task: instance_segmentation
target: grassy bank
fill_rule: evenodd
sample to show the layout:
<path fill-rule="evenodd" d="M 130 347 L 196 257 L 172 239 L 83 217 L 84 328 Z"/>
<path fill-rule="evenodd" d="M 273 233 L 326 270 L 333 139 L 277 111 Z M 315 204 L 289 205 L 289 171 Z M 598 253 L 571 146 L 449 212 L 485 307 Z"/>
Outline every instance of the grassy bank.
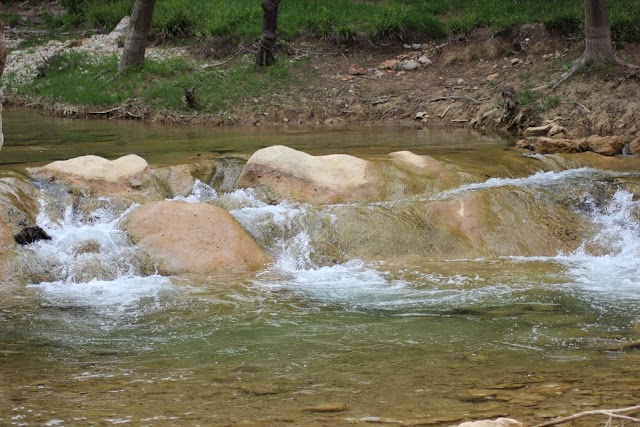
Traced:
<path fill-rule="evenodd" d="M 124 73 L 117 73 L 118 60 L 115 56 L 97 59 L 81 53 L 70 52 L 57 55 L 46 64 L 45 77 L 28 82 L 16 83 L 11 76 L 6 76 L 4 84 L 7 93 L 30 99 L 39 98 L 85 107 L 96 110 L 123 104 L 134 104 L 137 108 L 180 113 L 193 113 L 195 109 L 185 104 L 185 89 L 195 88 L 199 111 L 211 114 L 227 115 L 240 104 L 257 111 L 266 104 L 259 98 L 265 94 L 272 94 L 309 76 L 313 68 L 305 66 L 305 61 L 293 62 L 283 62 L 267 69 L 259 69 L 254 65 L 253 57 L 247 57 L 234 63 L 232 67 L 206 68 L 180 57 L 161 61 L 147 60 L 143 69 Z"/>
<path fill-rule="evenodd" d="M 287 0 L 281 3 L 280 36 L 288 40 L 304 34 L 344 42 L 365 38 L 371 39 L 396 38 L 406 40 L 439 39 L 453 33 L 465 33 L 479 27 L 502 28 L 529 23 L 542 23 L 562 33 L 574 35 L 580 33 L 583 20 L 583 0 L 399 0 L 395 1 L 373 0 Z M 161 41 L 182 38 L 225 36 L 255 37 L 260 33 L 261 13 L 260 0 L 164 0 L 157 3 L 153 26 L 154 36 Z M 133 0 L 62 0 L 67 14 L 45 16 L 44 21 L 48 26 L 112 29 L 122 17 L 131 13 Z M 614 38 L 620 42 L 640 40 L 640 2 L 625 0 L 608 0 Z M 17 21 L 15 13 L 7 12 L 5 18 L 15 25 Z M 18 2 L 10 1 L 4 4 L 9 9 Z"/>

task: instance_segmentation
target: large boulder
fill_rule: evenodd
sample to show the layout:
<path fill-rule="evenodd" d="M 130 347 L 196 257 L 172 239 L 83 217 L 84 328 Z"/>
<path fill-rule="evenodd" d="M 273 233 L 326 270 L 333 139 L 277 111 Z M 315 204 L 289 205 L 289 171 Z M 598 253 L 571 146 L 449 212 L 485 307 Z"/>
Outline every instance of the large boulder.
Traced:
<path fill-rule="evenodd" d="M 64 161 L 56 161 L 40 168 L 31 170 L 36 177 L 52 181 L 61 181 L 72 188 L 88 195 L 99 196 L 107 195 L 111 196 L 118 195 L 139 195 L 143 194 L 160 199 L 163 196 L 156 187 L 154 178 L 148 163 L 143 158 L 132 154 L 111 161 L 102 157 L 91 155 L 79 157 Z"/>
<path fill-rule="evenodd" d="M 244 167 L 236 185 L 241 188 L 266 186 L 273 192 L 277 200 L 287 200 L 317 204 L 325 204 L 358 201 L 368 201 L 379 200 L 382 196 L 383 190 L 378 172 L 370 162 L 352 156 L 340 154 L 321 156 L 314 156 L 283 146 L 273 146 L 259 150 L 253 154 Z"/>
<path fill-rule="evenodd" d="M 589 150 L 602 155 L 609 156 L 613 156 L 621 154 L 623 150 L 626 140 L 623 136 L 610 136 L 606 137 L 596 136 L 591 136 L 586 139 L 589 147 Z"/>
<path fill-rule="evenodd" d="M 206 274 L 223 271 L 244 270 L 255 270 L 262 267 L 270 261 L 269 256 L 228 212 L 221 208 L 212 205 L 201 203 L 194 204 L 174 201 L 160 201 L 142 205 L 130 214 L 123 225 L 132 241 L 159 262 L 159 270 L 165 274 L 179 274 L 183 273 Z"/>

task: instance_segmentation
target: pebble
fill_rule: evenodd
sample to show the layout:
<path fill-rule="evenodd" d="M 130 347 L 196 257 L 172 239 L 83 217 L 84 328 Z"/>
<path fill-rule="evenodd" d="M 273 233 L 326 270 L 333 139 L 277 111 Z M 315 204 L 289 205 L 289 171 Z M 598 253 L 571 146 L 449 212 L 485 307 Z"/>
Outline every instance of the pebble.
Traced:
<path fill-rule="evenodd" d="M 498 73 L 494 73 L 489 75 L 488 75 L 486 79 L 490 82 L 498 79 L 499 75 Z"/>
<path fill-rule="evenodd" d="M 329 403 L 327 404 L 323 404 L 311 407 L 304 409 L 308 412 L 321 413 L 334 413 L 346 411 L 348 409 L 346 403 Z"/>

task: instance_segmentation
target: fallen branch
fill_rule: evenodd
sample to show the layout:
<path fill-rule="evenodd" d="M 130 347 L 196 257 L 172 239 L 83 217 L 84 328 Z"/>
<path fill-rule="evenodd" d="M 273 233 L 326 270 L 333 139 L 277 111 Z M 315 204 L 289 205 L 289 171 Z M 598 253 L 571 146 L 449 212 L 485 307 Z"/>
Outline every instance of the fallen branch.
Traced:
<path fill-rule="evenodd" d="M 223 65 L 224 65 L 233 61 L 245 50 L 244 48 L 240 47 L 236 53 L 229 59 L 225 61 L 217 63 L 214 63 L 210 64 L 210 67 L 217 67 Z"/>
<path fill-rule="evenodd" d="M 477 100 L 473 98 L 462 96 L 441 96 L 443 97 L 439 97 L 428 100 L 427 103 L 443 101 L 448 100 L 467 100 L 472 102 L 476 104 L 480 104 L 482 101 L 487 99 L 489 98 L 485 98 L 478 100 Z"/>
<path fill-rule="evenodd" d="M 122 109 L 122 107 L 116 107 L 108 110 L 92 112 L 88 112 L 87 114 L 94 115 L 107 115 L 113 113 Z"/>
<path fill-rule="evenodd" d="M 623 415 L 623 413 L 631 413 L 640 411 L 640 405 L 636 406 L 618 409 L 606 410 L 592 410 L 579 413 L 566 417 L 534 426 L 535 427 L 548 427 L 568 422 L 580 418 L 593 415 L 603 415 L 612 418 L 636 422 L 640 423 L 640 419 Z"/>
<path fill-rule="evenodd" d="M 440 114 L 439 115 L 440 118 L 444 118 L 449 111 L 453 108 L 453 106 L 449 106 L 444 110 L 445 111 Z"/>

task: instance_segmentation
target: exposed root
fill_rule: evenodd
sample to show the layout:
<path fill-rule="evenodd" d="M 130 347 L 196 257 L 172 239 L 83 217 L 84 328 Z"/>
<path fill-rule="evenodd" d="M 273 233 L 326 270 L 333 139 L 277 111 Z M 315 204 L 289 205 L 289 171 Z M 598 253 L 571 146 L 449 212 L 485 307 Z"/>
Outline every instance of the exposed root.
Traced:
<path fill-rule="evenodd" d="M 554 82 L 547 85 L 542 85 L 533 89 L 533 91 L 541 91 L 547 89 L 553 91 L 559 86 L 571 77 L 584 65 L 594 58 L 588 55 L 583 54 L 580 58 L 573 62 L 571 68 L 561 75 L 559 79 Z M 616 65 L 626 67 L 632 69 L 638 69 L 639 67 L 633 64 L 628 63 L 614 55 L 615 56 L 603 59 Z"/>
<path fill-rule="evenodd" d="M 592 410 L 574 414 L 570 416 L 548 422 L 534 426 L 535 427 L 548 427 L 569 422 L 579 418 L 595 415 L 601 415 L 609 417 L 609 420 L 616 419 L 640 423 L 640 419 L 621 414 L 628 413 L 640 412 L 640 405 L 630 407 L 617 409 L 605 410 Z"/>

